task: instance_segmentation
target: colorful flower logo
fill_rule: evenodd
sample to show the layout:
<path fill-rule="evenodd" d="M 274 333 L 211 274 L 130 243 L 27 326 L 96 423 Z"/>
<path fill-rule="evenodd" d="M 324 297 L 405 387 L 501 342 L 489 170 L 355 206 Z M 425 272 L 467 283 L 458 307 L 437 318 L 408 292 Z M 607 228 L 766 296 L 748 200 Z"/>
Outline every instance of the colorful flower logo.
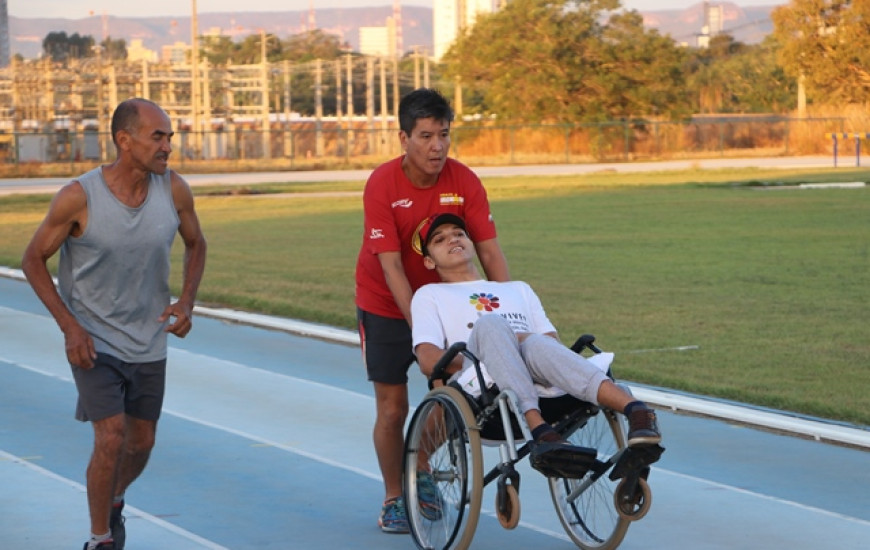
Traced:
<path fill-rule="evenodd" d="M 484 311 L 491 312 L 500 307 L 499 298 L 490 293 L 475 293 L 470 296 L 470 303 L 479 311 Z"/>

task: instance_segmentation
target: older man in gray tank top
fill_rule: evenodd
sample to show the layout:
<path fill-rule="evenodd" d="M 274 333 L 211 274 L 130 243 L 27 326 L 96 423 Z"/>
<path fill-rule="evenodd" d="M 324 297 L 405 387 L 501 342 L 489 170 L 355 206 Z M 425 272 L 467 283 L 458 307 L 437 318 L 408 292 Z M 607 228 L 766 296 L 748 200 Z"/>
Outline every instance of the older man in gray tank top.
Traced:
<path fill-rule="evenodd" d="M 167 167 L 173 133 L 169 117 L 156 103 L 143 99 L 129 99 L 118 105 L 112 119 L 112 136 L 118 153 L 115 162 L 95 168 L 62 188 L 54 198 L 45 217 L 23 255 L 22 266 L 27 279 L 64 334 L 66 354 L 79 392 L 75 418 L 93 423 L 94 449 L 86 474 L 91 537 L 84 550 L 122 550 L 126 537 L 122 512 L 125 491 L 144 469 L 153 446 L 164 393 L 168 333 L 183 337 L 190 331 L 194 302 L 205 264 L 206 248 L 190 188 L 182 177 Z M 178 300 L 172 303 L 169 290 L 169 253 L 177 231 L 184 244 L 183 286 Z M 47 260 L 60 250 L 57 289 L 47 268 Z"/>

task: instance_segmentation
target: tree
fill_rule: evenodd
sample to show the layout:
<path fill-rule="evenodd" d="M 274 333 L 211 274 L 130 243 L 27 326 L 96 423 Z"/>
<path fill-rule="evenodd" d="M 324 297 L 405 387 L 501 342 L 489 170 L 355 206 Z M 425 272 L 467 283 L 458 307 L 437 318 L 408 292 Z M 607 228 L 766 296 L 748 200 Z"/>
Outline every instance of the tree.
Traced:
<path fill-rule="evenodd" d="M 128 53 L 126 47 L 126 41 L 123 39 L 114 40 L 110 37 L 108 37 L 102 41 L 100 45 L 104 51 L 103 55 L 108 59 L 121 61 L 127 59 Z"/>
<path fill-rule="evenodd" d="M 781 46 L 780 60 L 787 74 L 796 79 L 804 78 L 807 97 L 818 103 L 836 104 L 849 103 L 863 103 L 870 100 L 870 0 L 791 0 L 790 4 L 773 10 L 774 35 Z"/>
<path fill-rule="evenodd" d="M 615 118 L 664 115 L 676 118 L 688 113 L 689 98 L 684 89 L 683 68 L 686 53 L 669 38 L 644 28 L 641 16 L 637 12 L 620 10 L 619 0 L 514 0 L 498 12 L 479 18 L 473 27 L 458 39 L 445 56 L 446 76 L 459 80 L 472 97 L 480 97 L 480 108 L 509 120 L 542 122 L 602 121 Z"/>
<path fill-rule="evenodd" d="M 44 39 L 42 44 L 44 54 L 49 57 L 54 61 L 61 62 L 65 61 L 71 58 L 79 58 L 90 57 L 94 55 L 93 50 L 95 43 L 94 38 L 88 35 L 80 36 L 77 32 L 70 36 L 63 31 L 58 32 L 50 32 Z"/>
<path fill-rule="evenodd" d="M 723 106 L 724 112 L 757 113 L 783 113 L 794 109 L 796 104 L 797 88 L 795 80 L 788 77 L 777 61 L 778 44 L 768 36 L 762 43 L 748 46 L 722 63 L 722 73 L 728 76 L 724 87 L 726 100 Z"/>
<path fill-rule="evenodd" d="M 265 37 L 266 45 L 266 55 L 267 61 L 272 62 L 281 59 L 283 50 L 281 42 L 274 34 L 267 33 L 263 35 L 257 34 L 247 36 L 238 46 L 234 52 L 232 57 L 232 61 L 237 64 L 257 64 L 262 62 L 262 37 Z"/>
<path fill-rule="evenodd" d="M 796 86 L 793 79 L 788 78 L 776 60 L 778 44 L 768 37 L 762 44 L 749 45 L 736 41 L 729 34 L 720 34 L 713 37 L 707 48 L 696 48 L 691 51 L 687 72 L 688 86 L 695 100 L 694 111 L 702 113 L 756 113 L 779 112 L 790 110 L 794 106 Z"/>
<path fill-rule="evenodd" d="M 325 33 L 318 29 L 291 36 L 283 43 L 284 54 L 283 58 L 298 63 L 302 63 L 316 59 L 329 60 L 335 59 L 345 53 L 338 36 Z"/>
<path fill-rule="evenodd" d="M 204 36 L 200 38 L 201 52 L 201 56 L 209 62 L 213 66 L 223 66 L 230 62 L 236 49 L 236 45 L 229 36 Z"/>

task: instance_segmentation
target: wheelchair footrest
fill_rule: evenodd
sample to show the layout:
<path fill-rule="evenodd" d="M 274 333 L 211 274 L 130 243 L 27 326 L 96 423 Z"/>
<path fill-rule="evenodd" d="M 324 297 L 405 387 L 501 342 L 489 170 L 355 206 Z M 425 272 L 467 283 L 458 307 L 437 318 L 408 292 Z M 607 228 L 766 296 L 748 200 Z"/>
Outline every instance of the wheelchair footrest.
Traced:
<path fill-rule="evenodd" d="M 532 443 L 530 455 L 530 460 L 532 467 L 548 477 L 571 478 L 582 478 L 589 470 L 596 461 L 597 451 L 593 449 L 571 445 L 564 442 L 546 442 L 542 443 Z"/>
<path fill-rule="evenodd" d="M 615 481 L 624 477 L 630 473 L 637 472 L 647 469 L 652 464 L 658 461 L 665 450 L 661 445 L 656 444 L 654 445 L 645 445 L 626 448 L 619 458 L 609 476 L 610 479 Z M 642 476 L 646 479 L 646 474 Z"/>

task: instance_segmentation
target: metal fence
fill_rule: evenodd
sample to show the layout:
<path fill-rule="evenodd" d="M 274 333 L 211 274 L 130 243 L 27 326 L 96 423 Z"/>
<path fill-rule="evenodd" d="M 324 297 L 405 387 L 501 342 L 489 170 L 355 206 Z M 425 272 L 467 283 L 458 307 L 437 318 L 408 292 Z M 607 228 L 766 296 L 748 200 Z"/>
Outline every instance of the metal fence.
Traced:
<path fill-rule="evenodd" d="M 798 155 L 831 153 L 832 144 L 826 133 L 865 130 L 847 128 L 845 118 L 815 118 L 710 116 L 679 122 L 628 120 L 595 124 L 527 125 L 505 125 L 484 121 L 457 121 L 452 128 L 452 156 L 476 164 L 576 163 L 610 161 L 624 161 L 697 156 L 732 156 L 760 151 L 766 154 Z M 265 130 L 243 126 L 221 125 L 208 132 L 179 131 L 173 141 L 175 163 L 201 161 L 279 161 L 284 163 L 363 164 L 394 156 L 401 150 L 395 121 L 324 119 L 282 123 Z M 93 130 L 77 131 L 65 129 L 46 132 L 0 133 L 0 163 L 10 164 L 109 161 L 116 153 L 110 136 Z"/>

